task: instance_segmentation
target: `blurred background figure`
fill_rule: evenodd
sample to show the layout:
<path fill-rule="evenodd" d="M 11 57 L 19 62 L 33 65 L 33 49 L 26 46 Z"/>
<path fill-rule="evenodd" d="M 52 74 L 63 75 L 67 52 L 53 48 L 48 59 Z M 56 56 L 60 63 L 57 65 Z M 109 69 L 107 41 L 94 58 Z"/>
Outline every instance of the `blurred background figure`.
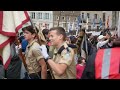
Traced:
<path fill-rule="evenodd" d="M 85 67 L 85 59 L 81 57 L 78 61 L 78 62 L 76 66 L 76 79 L 81 79 L 81 77 Z"/>

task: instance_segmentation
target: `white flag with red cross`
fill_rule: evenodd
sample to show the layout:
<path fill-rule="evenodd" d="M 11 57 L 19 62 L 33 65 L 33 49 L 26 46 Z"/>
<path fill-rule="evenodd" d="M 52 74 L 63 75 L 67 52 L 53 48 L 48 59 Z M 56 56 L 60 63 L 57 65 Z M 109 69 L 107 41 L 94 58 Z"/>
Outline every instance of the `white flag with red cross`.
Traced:
<path fill-rule="evenodd" d="M 23 25 L 30 21 L 30 18 L 27 11 L 0 11 L 0 60 L 2 60 L 3 64 L 5 69 L 7 69 L 8 66 L 10 62 L 11 58 L 10 44 L 11 44 L 16 36 L 16 35 L 18 31 L 19 30 L 21 29 Z"/>

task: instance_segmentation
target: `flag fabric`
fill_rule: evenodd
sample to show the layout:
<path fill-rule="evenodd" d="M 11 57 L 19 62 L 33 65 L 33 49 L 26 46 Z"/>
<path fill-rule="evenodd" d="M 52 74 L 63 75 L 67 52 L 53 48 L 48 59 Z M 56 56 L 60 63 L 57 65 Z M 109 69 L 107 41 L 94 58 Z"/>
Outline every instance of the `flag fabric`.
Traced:
<path fill-rule="evenodd" d="M 81 52 L 80 50 L 81 54 L 80 56 L 85 59 L 87 60 L 88 54 L 88 50 L 87 37 L 85 33 L 82 40 L 80 47 L 81 45 Z"/>
<path fill-rule="evenodd" d="M 109 26 L 109 15 L 108 17 L 106 25 L 106 28 L 110 27 Z"/>
<path fill-rule="evenodd" d="M 44 29 L 47 29 L 46 25 L 45 27 L 46 23 L 43 23 L 43 26 L 40 26 L 40 23 L 38 21 L 35 25 L 38 30 L 39 30 L 38 34 L 38 38 L 43 41 L 46 42 L 47 42 L 42 32 Z"/>
<path fill-rule="evenodd" d="M 75 30 L 75 22 L 73 22 L 72 25 L 72 30 Z"/>
<path fill-rule="evenodd" d="M 81 22 L 81 18 L 82 17 L 78 16 L 77 20 L 78 28 Z"/>
<path fill-rule="evenodd" d="M 81 18 L 81 16 L 78 16 L 77 19 L 77 27 L 76 36 L 77 36 L 79 28 L 80 28 Z"/>
<path fill-rule="evenodd" d="M 11 43 L 14 39 L 18 31 L 19 30 L 21 29 L 23 25 L 30 21 L 30 18 L 27 11 L 0 11 L 0 58 L 2 61 L 5 69 L 7 69 L 8 66 L 10 62 L 11 58 L 11 54 L 10 45 Z"/>
<path fill-rule="evenodd" d="M 73 24 L 69 23 L 69 26 L 68 29 L 70 33 L 72 30 L 72 25 Z"/>
<path fill-rule="evenodd" d="M 95 19 L 93 19 L 93 28 L 95 28 Z"/>
<path fill-rule="evenodd" d="M 86 23 L 86 31 L 88 28 L 88 18 L 87 16 Z"/>
<path fill-rule="evenodd" d="M 100 23 L 99 29 L 103 28 L 102 27 L 102 20 L 100 18 L 99 25 Z"/>

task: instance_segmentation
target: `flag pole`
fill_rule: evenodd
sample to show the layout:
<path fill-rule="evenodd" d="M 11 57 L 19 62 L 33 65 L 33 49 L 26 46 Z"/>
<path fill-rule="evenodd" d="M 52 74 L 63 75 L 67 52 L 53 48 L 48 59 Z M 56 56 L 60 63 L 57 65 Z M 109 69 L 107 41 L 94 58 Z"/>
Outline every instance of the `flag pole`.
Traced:
<path fill-rule="evenodd" d="M 59 26 L 60 20 L 62 12 L 60 11 L 58 23 L 58 28 Z"/>

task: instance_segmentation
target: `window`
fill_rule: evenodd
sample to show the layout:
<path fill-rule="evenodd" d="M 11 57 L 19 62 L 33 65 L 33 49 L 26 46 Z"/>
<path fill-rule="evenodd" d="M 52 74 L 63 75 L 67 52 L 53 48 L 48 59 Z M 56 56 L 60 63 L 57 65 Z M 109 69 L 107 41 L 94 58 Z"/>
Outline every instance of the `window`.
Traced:
<path fill-rule="evenodd" d="M 45 19 L 49 19 L 49 13 L 45 13 Z"/>
<path fill-rule="evenodd" d="M 65 17 L 63 15 L 62 19 L 65 20 Z"/>
<path fill-rule="evenodd" d="M 105 13 L 103 13 L 103 22 L 105 22 Z"/>
<path fill-rule="evenodd" d="M 88 26 L 88 29 L 91 30 L 91 26 Z"/>
<path fill-rule="evenodd" d="M 77 21 L 77 17 L 75 17 L 75 21 Z"/>
<path fill-rule="evenodd" d="M 70 21 L 70 17 L 68 16 L 66 16 L 67 21 Z"/>
<path fill-rule="evenodd" d="M 38 19 L 42 19 L 42 13 L 38 13 Z"/>
<path fill-rule="evenodd" d="M 84 13 L 82 13 L 82 17 L 84 20 Z"/>
<path fill-rule="evenodd" d="M 94 14 L 94 18 L 97 19 L 97 14 Z"/>
<path fill-rule="evenodd" d="M 56 19 L 59 20 L 59 16 L 57 16 Z"/>
<path fill-rule="evenodd" d="M 97 30 L 99 30 L 99 26 L 97 26 Z"/>
<path fill-rule="evenodd" d="M 71 11 L 71 13 L 74 13 L 74 11 Z"/>
<path fill-rule="evenodd" d="M 88 12 L 87 14 L 87 18 L 90 18 L 90 14 Z"/>
<path fill-rule="evenodd" d="M 35 12 L 30 13 L 32 14 L 31 18 L 34 19 L 35 19 Z"/>

